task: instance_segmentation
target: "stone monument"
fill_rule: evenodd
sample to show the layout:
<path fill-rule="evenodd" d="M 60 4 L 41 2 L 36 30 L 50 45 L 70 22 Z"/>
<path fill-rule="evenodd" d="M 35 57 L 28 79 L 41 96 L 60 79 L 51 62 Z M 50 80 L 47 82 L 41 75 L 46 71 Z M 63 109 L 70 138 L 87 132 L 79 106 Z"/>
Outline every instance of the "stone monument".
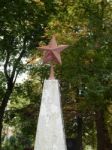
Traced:
<path fill-rule="evenodd" d="M 38 120 L 36 136 L 34 150 L 66 150 L 66 146 L 64 129 L 62 113 L 60 100 L 60 96 L 59 85 L 58 80 L 55 79 L 54 74 L 54 65 L 58 63 L 59 64 L 61 64 L 61 59 L 60 54 L 64 49 L 68 47 L 67 45 L 60 45 L 58 46 L 54 35 L 51 40 L 47 46 L 39 47 L 39 49 L 43 51 L 43 62 L 45 63 L 49 63 L 51 66 L 50 75 L 49 79 L 44 81 L 44 83 L 42 95 L 42 99 L 41 103 L 39 116 Z"/>

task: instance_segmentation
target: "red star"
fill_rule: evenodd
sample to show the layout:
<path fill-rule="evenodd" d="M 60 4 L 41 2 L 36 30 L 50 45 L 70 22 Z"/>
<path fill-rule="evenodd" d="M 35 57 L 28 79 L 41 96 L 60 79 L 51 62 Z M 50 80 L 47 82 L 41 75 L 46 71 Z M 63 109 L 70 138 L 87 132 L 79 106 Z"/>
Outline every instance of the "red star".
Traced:
<path fill-rule="evenodd" d="M 63 51 L 66 47 L 67 49 L 68 45 L 57 45 L 57 43 L 54 35 L 51 40 L 47 46 L 38 47 L 40 48 L 38 49 L 43 50 L 43 62 L 46 63 L 53 63 L 54 62 L 59 64 L 63 63 L 61 61 L 61 56 L 60 55 L 61 51 Z"/>
<path fill-rule="evenodd" d="M 60 55 L 61 51 L 63 51 L 66 47 L 67 49 L 68 45 L 57 45 L 57 43 L 55 37 L 54 35 L 51 40 L 47 46 L 43 46 L 38 48 L 43 51 L 43 62 L 46 63 L 50 63 L 51 64 L 50 77 L 49 79 L 55 79 L 54 76 L 54 72 L 53 63 L 61 64 L 62 63 L 61 60 L 61 56 Z"/>

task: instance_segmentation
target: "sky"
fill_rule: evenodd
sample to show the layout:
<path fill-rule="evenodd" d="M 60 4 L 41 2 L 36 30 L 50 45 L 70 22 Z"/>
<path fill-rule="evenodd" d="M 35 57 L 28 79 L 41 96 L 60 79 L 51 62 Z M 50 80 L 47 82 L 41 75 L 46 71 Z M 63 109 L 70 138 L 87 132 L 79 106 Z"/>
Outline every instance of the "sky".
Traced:
<path fill-rule="evenodd" d="M 21 73 L 23 74 L 19 75 L 16 81 L 16 83 L 23 83 L 28 77 L 27 73 Z M 4 68 L 3 70 L 3 65 L 0 65 L 0 71 L 3 72 Z"/>

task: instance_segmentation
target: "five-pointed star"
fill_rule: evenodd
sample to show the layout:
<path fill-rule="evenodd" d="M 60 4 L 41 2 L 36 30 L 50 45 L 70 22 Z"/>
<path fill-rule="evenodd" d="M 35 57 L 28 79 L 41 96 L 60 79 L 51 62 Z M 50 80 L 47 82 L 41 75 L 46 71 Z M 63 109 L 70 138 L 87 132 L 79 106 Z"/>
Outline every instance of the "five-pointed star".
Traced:
<path fill-rule="evenodd" d="M 60 55 L 61 51 L 63 51 L 66 47 L 67 49 L 68 45 L 57 45 L 57 43 L 54 35 L 51 40 L 47 46 L 37 47 L 41 50 L 43 50 L 43 62 L 46 63 L 53 63 L 54 62 L 59 64 L 63 63 L 61 61 L 61 56 Z"/>

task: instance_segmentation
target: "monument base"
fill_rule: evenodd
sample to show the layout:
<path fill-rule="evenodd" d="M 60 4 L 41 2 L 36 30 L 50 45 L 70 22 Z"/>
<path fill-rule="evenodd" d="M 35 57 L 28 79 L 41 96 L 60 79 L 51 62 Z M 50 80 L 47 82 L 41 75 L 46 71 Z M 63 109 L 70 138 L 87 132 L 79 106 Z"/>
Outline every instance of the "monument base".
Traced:
<path fill-rule="evenodd" d="M 36 137 L 34 150 L 66 150 L 65 134 L 64 131 L 63 122 L 61 106 L 60 101 L 60 96 L 59 85 L 58 80 L 45 80 L 44 83 L 43 91 L 42 95 L 42 99 L 41 103 L 40 110 L 37 127 Z"/>

